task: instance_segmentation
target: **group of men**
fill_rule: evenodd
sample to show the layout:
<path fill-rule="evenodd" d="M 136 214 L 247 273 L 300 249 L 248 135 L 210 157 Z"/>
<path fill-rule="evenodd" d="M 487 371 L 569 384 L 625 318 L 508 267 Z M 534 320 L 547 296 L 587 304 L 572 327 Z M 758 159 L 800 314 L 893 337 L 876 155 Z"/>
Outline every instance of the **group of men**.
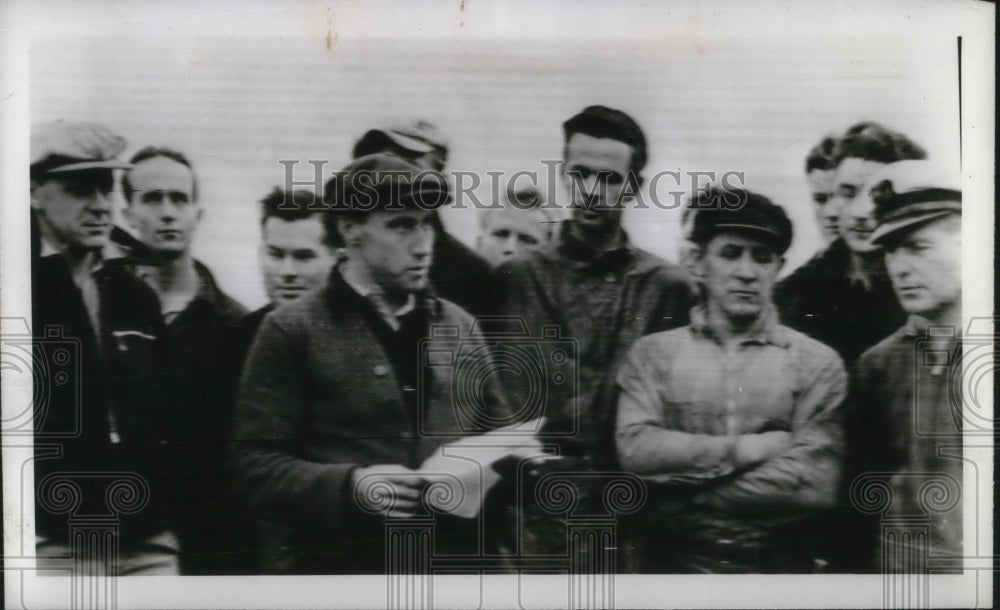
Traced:
<path fill-rule="evenodd" d="M 633 571 L 682 573 L 876 571 L 883 560 L 878 525 L 850 504 L 850 487 L 859 477 L 880 473 L 908 511 L 918 492 L 912 472 L 939 472 L 961 480 L 961 458 L 940 453 L 936 443 L 961 437 L 950 374 L 918 375 L 913 346 L 931 326 L 960 325 L 960 189 L 909 138 L 873 123 L 861 123 L 812 150 L 805 166 L 826 248 L 788 277 L 777 282 L 794 230 L 784 210 L 759 192 L 716 184 L 691 194 L 685 216 L 687 244 L 679 266 L 636 248 L 622 226 L 622 215 L 642 183 L 648 144 L 640 126 L 621 110 L 591 105 L 564 122 L 562 175 L 569 217 L 561 220 L 537 189 L 508 193 L 503 206 L 482 211 L 478 254 L 446 232 L 437 211 L 454 197 L 445 177 L 449 146 L 435 126 L 422 121 L 370 130 L 355 143 L 352 162 L 328 181 L 323 193 L 277 188 L 260 201 L 260 264 L 269 304 L 251 313 L 218 288 L 209 270 L 191 256 L 191 241 L 204 212 L 195 170 L 184 153 L 148 146 L 122 162 L 126 141 L 102 126 L 60 121 L 33 129 L 31 175 L 33 324 L 40 358 L 51 326 L 80 345 L 80 384 L 46 384 L 46 400 L 36 400 L 36 535 L 39 560 L 89 556 L 72 534 L 73 515 L 53 504 L 51 482 L 61 476 L 80 488 L 79 514 L 113 514 L 117 526 L 114 574 L 379 573 L 388 569 L 387 530 L 411 520 L 435 518 L 434 553 L 504 557 L 513 570 L 525 556 L 568 554 L 564 521 L 531 502 L 531 479 L 494 487 L 484 500 L 485 522 L 430 510 L 420 465 L 447 443 L 540 415 L 546 472 L 632 473 L 643 478 L 650 492 L 645 507 L 620 522 L 622 566 Z M 137 473 L 148 485 L 143 510 L 114 512 L 97 473 Z M 934 516 L 930 554 L 962 554 L 960 508 Z M 458 341 L 479 358 L 482 374 L 470 399 L 461 359 L 434 360 Z M 539 374 L 512 374 L 499 355 L 528 341 Z M 113 223 L 114 174 L 119 171 L 129 233 Z M 502 477 L 519 477 L 539 470 L 504 467 Z M 916 417 L 934 434 L 914 434 Z M 513 321 L 524 333 L 505 334 L 504 325 Z M 59 435 L 76 422 L 80 434 Z M 956 332 L 943 347 L 956 350 Z"/>

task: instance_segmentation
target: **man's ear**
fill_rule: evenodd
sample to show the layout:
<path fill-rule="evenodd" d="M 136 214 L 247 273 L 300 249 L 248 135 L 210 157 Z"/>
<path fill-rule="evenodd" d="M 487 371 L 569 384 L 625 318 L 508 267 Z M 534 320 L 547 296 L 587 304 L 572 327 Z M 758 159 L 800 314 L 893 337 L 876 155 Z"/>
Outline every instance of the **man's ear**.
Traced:
<path fill-rule="evenodd" d="M 685 266 L 689 271 L 693 279 L 699 281 L 703 281 L 706 275 L 705 262 L 705 253 L 704 246 L 699 244 L 692 244 L 690 250 L 687 254 L 687 261 Z"/>
<path fill-rule="evenodd" d="M 36 196 L 36 189 L 41 185 L 34 180 L 30 180 L 30 204 L 33 209 L 39 209 L 41 205 Z"/>
<path fill-rule="evenodd" d="M 777 262 L 777 268 L 779 272 L 782 270 L 785 264 L 786 260 L 784 256 L 779 256 Z"/>
<path fill-rule="evenodd" d="M 336 222 L 337 230 L 346 246 L 351 247 L 357 247 L 360 243 L 361 236 L 360 232 L 363 222 L 353 217 L 347 216 L 337 218 Z"/>

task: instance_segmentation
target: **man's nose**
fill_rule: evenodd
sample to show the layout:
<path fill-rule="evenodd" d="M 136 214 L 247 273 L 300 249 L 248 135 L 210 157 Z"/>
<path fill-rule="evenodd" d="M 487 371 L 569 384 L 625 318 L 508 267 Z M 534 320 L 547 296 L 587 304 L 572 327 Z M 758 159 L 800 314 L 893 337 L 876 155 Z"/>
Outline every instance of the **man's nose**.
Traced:
<path fill-rule="evenodd" d="M 736 262 L 735 273 L 736 277 L 746 280 L 752 280 L 756 278 L 756 266 L 749 255 L 744 255 Z"/>
<path fill-rule="evenodd" d="M 92 212 L 100 214 L 109 213 L 112 211 L 112 199 L 110 193 L 106 193 L 96 190 L 90 195 L 87 209 Z"/>
<path fill-rule="evenodd" d="M 280 275 L 285 276 L 297 276 L 297 269 L 291 256 L 282 259 L 279 269 Z"/>
<path fill-rule="evenodd" d="M 434 238 L 434 228 L 429 225 L 425 225 L 417 232 L 413 239 L 410 250 L 413 255 L 419 258 L 430 256 L 433 248 Z"/>

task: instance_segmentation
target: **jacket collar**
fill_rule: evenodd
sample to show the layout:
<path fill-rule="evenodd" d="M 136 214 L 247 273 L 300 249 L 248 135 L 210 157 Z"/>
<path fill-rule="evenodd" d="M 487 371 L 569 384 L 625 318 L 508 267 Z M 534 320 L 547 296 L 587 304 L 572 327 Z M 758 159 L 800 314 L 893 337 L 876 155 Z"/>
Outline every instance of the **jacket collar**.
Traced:
<path fill-rule="evenodd" d="M 345 279 L 340 269 L 342 263 L 338 263 L 331 271 L 324 291 L 326 295 L 328 307 L 335 311 L 342 310 L 345 305 L 350 307 L 357 311 L 364 307 L 373 308 L 382 315 L 376 303 L 371 300 L 370 296 L 361 293 L 369 291 L 352 287 Z M 443 314 L 443 307 L 441 302 L 429 287 L 411 295 L 412 299 L 408 301 L 414 306 L 403 314 L 415 311 L 425 311 L 431 319 L 440 319 Z M 396 311 L 396 316 L 400 315 L 400 311 Z"/>
<path fill-rule="evenodd" d="M 959 340 L 962 338 L 962 332 L 960 328 L 955 332 L 948 332 L 948 326 L 944 325 L 936 325 L 922 316 L 915 314 L 910 314 L 902 329 L 903 336 L 911 338 L 924 337 L 942 341 Z"/>
<path fill-rule="evenodd" d="M 775 307 L 770 307 L 768 312 L 758 321 L 751 333 L 742 338 L 741 344 L 770 344 L 778 347 L 787 348 L 790 344 L 787 333 L 784 328 L 780 325 Z M 690 324 L 692 332 L 715 341 L 720 341 L 719 336 L 709 323 L 707 314 L 704 304 L 699 304 L 690 311 Z"/>
<path fill-rule="evenodd" d="M 655 267 L 650 257 L 633 245 L 626 231 L 622 227 L 617 241 L 609 248 L 595 255 L 594 251 L 587 245 L 581 242 L 573 233 L 570 220 L 564 220 L 560 226 L 555 245 L 555 251 L 564 258 L 570 261 L 580 268 L 593 268 L 609 271 L 613 271 L 625 269 L 627 274 L 644 273 Z"/>

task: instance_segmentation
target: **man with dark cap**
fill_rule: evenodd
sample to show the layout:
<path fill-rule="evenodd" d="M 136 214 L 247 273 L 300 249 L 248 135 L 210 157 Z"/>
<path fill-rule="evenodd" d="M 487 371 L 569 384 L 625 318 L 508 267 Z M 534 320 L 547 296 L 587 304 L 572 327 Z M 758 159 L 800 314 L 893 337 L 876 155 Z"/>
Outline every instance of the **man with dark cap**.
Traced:
<path fill-rule="evenodd" d="M 36 501 L 35 524 L 39 567 L 44 570 L 50 561 L 72 556 L 79 575 L 178 574 L 178 548 L 173 491 L 177 482 L 177 460 L 173 452 L 176 374 L 157 295 L 130 271 L 132 260 L 120 257 L 111 244 L 113 171 L 131 167 L 117 158 L 127 145 L 124 139 L 97 124 L 58 121 L 34 127 L 31 136 L 32 285 L 33 353 L 36 362 L 51 362 L 70 375 L 42 380 L 46 400 L 34 400 Z M 75 517 L 87 515 L 115 525 L 110 547 L 95 548 Z"/>
<path fill-rule="evenodd" d="M 833 196 L 824 205 L 827 215 L 837 219 L 839 237 L 822 252 L 779 283 L 775 296 L 783 323 L 833 347 L 850 367 L 862 352 L 890 334 L 904 322 L 905 316 L 894 295 L 886 273 L 881 250 L 870 243 L 868 238 L 874 225 L 867 189 L 871 175 L 881 167 L 900 160 L 924 158 L 925 152 L 905 136 L 874 123 L 859 123 L 849 129 L 838 141 L 834 154 Z"/>
<path fill-rule="evenodd" d="M 327 185 L 325 222 L 328 242 L 343 243 L 347 256 L 333 269 L 324 288 L 307 294 L 266 316 L 249 351 L 238 402 L 235 462 L 252 507 L 267 519 L 291 528 L 292 571 L 302 574 L 386 572 L 387 551 L 387 525 L 426 515 L 421 500 L 426 481 L 418 469 L 443 444 L 483 430 L 483 422 L 504 421 L 506 410 L 493 379 L 478 386 L 473 406 L 460 399 L 455 378 L 459 364 L 441 360 L 442 350 L 453 353 L 456 340 L 482 352 L 488 348 L 469 332 L 473 319 L 457 306 L 430 293 L 428 277 L 434 238 L 431 210 L 449 200 L 448 185 L 440 175 L 420 175 L 421 169 L 396 156 L 376 154 L 359 158 Z M 437 514 L 437 525 L 465 541 L 477 525 Z M 439 534 L 434 543 L 439 551 L 447 548 L 453 537 Z M 454 331 L 442 334 L 431 331 L 438 328 Z"/>
<path fill-rule="evenodd" d="M 649 479 L 655 491 L 648 504 L 643 570 L 653 572 L 712 573 L 812 572 L 817 550 L 799 529 L 803 518 L 832 506 L 841 470 L 842 449 L 839 416 L 848 383 L 842 362 L 833 349 L 780 324 L 770 295 L 792 237 L 792 225 L 782 209 L 763 196 L 747 191 L 709 187 L 695 196 L 692 240 L 698 247 L 693 269 L 704 299 L 691 311 L 691 325 L 645 337 L 635 343 L 618 373 L 617 451 L 623 467 Z M 743 201 L 736 210 L 720 205 L 722 199 Z"/>
<path fill-rule="evenodd" d="M 492 268 L 485 260 L 445 230 L 438 213 L 434 211 L 431 217 L 435 232 L 433 259 L 430 271 L 430 282 L 438 295 L 452 301 L 474 316 L 496 313 L 496 294 Z M 422 169 L 443 172 L 447 162 L 449 149 L 447 140 L 435 125 L 425 120 L 418 119 L 412 121 L 400 122 L 366 132 L 356 143 L 352 153 L 354 158 L 379 152 L 401 157 Z"/>
<path fill-rule="evenodd" d="M 126 204 L 124 215 L 153 259 L 152 264 L 137 267 L 137 275 L 156 291 L 175 351 L 180 374 L 180 396 L 188 419 L 183 424 L 188 442 L 183 457 L 197 476 L 183 488 L 185 512 L 177 526 L 182 548 L 181 569 L 184 575 L 243 573 L 252 570 L 256 555 L 243 545 L 245 524 L 238 506 L 233 503 L 233 489 L 227 466 L 235 390 L 242 363 L 238 350 L 239 322 L 247 310 L 220 289 L 208 268 L 192 256 L 191 246 L 204 212 L 199 196 L 198 182 L 191 163 L 184 154 L 171 148 L 150 146 L 139 151 L 130 158 L 131 168 L 123 174 L 121 182 Z"/>
<path fill-rule="evenodd" d="M 870 568 L 884 572 L 927 573 L 927 557 L 958 559 L 963 553 L 962 369 L 961 190 L 957 176 L 927 161 L 903 161 L 886 166 L 872 178 L 876 225 L 871 240 L 883 248 L 893 287 L 909 318 L 903 326 L 860 357 L 853 377 L 849 416 L 855 434 L 850 450 L 851 499 L 864 506 L 867 486 L 888 490 L 889 505 L 874 517 L 862 540 Z M 879 534 L 878 519 L 904 519 L 909 516 L 929 516 L 929 531 L 925 539 Z M 930 487 L 941 492 L 932 500 L 925 493 Z"/>

